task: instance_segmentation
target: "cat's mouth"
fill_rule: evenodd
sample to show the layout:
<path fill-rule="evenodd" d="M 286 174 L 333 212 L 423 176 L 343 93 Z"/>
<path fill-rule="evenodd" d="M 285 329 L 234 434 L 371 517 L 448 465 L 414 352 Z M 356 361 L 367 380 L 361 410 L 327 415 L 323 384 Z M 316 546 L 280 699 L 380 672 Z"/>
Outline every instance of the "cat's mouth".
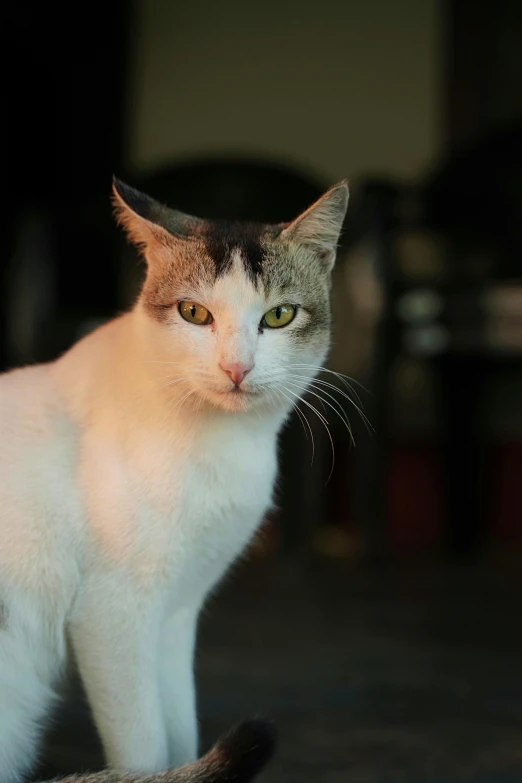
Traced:
<path fill-rule="evenodd" d="M 261 395 L 261 391 L 256 389 L 233 386 L 227 389 L 223 389 L 219 390 L 215 389 L 211 392 L 215 402 L 229 410 L 247 410 Z"/>
<path fill-rule="evenodd" d="M 264 400 L 266 393 L 266 389 L 261 385 L 251 383 L 238 386 L 230 384 L 227 388 L 210 383 L 203 385 L 199 385 L 199 395 L 218 407 L 230 411 L 248 411 Z"/>
<path fill-rule="evenodd" d="M 227 390 L 218 393 L 225 395 L 242 396 L 254 396 L 259 394 L 260 392 L 252 389 L 246 389 L 242 387 L 238 386 L 234 386 Z"/>

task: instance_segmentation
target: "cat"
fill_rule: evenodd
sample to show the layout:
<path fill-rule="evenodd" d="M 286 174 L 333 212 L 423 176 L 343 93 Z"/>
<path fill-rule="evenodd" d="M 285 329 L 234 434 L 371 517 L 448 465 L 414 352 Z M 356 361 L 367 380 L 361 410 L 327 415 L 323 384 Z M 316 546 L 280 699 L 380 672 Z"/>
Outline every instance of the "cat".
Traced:
<path fill-rule="evenodd" d="M 219 741 L 208 753 L 199 760 L 177 769 L 143 776 L 130 774 L 123 775 L 110 770 L 94 773 L 87 773 L 69 776 L 47 783 L 226 783 L 231 780 L 237 783 L 246 783 L 254 778 L 270 759 L 274 753 L 276 735 L 274 727 L 269 723 L 257 720 L 251 720 L 242 723 Z"/>
<path fill-rule="evenodd" d="M 187 216 L 114 179 L 113 198 L 118 221 L 145 258 L 147 274 L 135 307 L 84 337 L 55 362 L 6 372 L 0 380 L 0 781 L 18 783 L 34 764 L 42 726 L 55 698 L 55 685 L 65 665 L 67 643 L 71 643 L 109 767 L 146 774 L 193 762 L 197 756 L 197 729 L 193 658 L 198 616 L 204 600 L 252 537 L 271 504 L 277 464 L 277 436 L 296 402 L 318 372 L 330 346 L 330 277 L 349 197 L 345 180 L 334 186 L 294 221 L 279 225 L 230 224 Z"/>

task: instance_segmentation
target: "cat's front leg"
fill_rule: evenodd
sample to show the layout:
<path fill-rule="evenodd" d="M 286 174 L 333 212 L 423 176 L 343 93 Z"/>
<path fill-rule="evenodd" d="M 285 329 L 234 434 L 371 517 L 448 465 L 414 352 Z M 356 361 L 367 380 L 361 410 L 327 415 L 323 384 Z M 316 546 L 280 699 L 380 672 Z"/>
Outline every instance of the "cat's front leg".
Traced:
<path fill-rule="evenodd" d="M 194 672 L 194 652 L 197 622 L 200 606 L 175 610 L 167 616 L 162 628 L 160 650 L 160 685 L 168 739 L 170 766 L 180 766 L 197 758 L 198 744 L 198 734 Z"/>
<path fill-rule="evenodd" d="M 136 588 L 127 580 L 104 575 L 92 579 L 80 599 L 70 623 L 70 633 L 81 676 L 106 755 L 107 763 L 115 769 L 143 772 L 155 772 L 165 769 L 169 763 L 167 736 L 161 698 L 158 671 L 158 658 L 162 610 L 157 597 Z"/>

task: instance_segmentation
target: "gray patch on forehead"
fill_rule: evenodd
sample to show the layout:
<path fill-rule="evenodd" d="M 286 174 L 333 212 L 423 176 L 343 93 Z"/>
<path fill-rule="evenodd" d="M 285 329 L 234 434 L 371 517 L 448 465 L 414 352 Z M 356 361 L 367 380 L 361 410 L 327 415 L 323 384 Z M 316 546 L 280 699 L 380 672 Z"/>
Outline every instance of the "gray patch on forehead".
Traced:
<path fill-rule="evenodd" d="M 300 304 L 307 310 L 308 316 L 306 323 L 292 329 L 292 339 L 301 342 L 310 341 L 314 332 L 318 338 L 320 332 L 328 332 L 330 325 L 330 308 L 329 297 L 330 275 L 319 257 L 312 249 L 278 239 L 282 227 L 256 224 L 232 223 L 224 221 L 202 221 L 198 229 L 188 241 L 173 241 L 172 247 L 163 249 L 167 252 L 162 263 L 150 266 L 142 294 L 142 299 L 150 315 L 157 321 L 171 323 L 173 305 L 179 296 L 196 296 L 198 289 L 212 287 L 216 279 L 230 272 L 235 259 L 239 257 L 248 277 L 257 288 L 262 287 L 267 294 L 293 304 Z"/>
<path fill-rule="evenodd" d="M 238 253 L 241 258 L 245 271 L 254 284 L 258 283 L 262 276 L 266 257 L 266 246 L 268 241 L 277 237 L 281 230 L 279 226 L 268 226 L 252 223 L 234 223 L 223 221 L 211 221 L 205 226 L 202 236 L 206 252 L 214 264 L 216 277 L 222 276 L 230 270 L 234 256 Z"/>

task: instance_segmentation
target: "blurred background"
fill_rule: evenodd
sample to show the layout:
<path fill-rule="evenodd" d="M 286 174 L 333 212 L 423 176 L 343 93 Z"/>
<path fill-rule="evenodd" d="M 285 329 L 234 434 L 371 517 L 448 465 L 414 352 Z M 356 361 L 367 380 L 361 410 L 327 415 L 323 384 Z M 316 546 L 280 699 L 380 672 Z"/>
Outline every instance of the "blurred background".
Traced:
<path fill-rule="evenodd" d="M 0 365 L 5 368 L 54 358 L 81 336 L 133 302 L 143 271 L 112 221 L 109 199 L 112 172 L 171 205 L 204 217 L 278 221 L 291 219 L 337 179 L 350 178 L 351 202 L 334 278 L 334 342 L 326 371 L 301 412 L 310 421 L 316 445 L 313 465 L 310 440 L 296 415 L 283 434 L 278 506 L 243 564 L 235 569 L 202 624 L 198 667 L 203 744 L 243 715 L 262 712 L 276 719 L 282 734 L 280 755 L 264 778 L 268 781 L 450 782 L 522 780 L 522 633 L 520 624 L 522 523 L 522 4 L 511 0 L 394 0 L 338 0 L 253 3 L 161 0 L 93 1 L 68 11 L 33 1 L 9 6 L 3 33 L 13 53 L 4 80 L 7 91 L 7 240 L 0 264 Z M 45 772 L 57 774 L 103 764 L 81 700 L 73 687 L 47 747 Z M 310 405 L 328 420 L 335 456 L 327 432 Z M 341 420 L 346 413 L 354 438 Z"/>

